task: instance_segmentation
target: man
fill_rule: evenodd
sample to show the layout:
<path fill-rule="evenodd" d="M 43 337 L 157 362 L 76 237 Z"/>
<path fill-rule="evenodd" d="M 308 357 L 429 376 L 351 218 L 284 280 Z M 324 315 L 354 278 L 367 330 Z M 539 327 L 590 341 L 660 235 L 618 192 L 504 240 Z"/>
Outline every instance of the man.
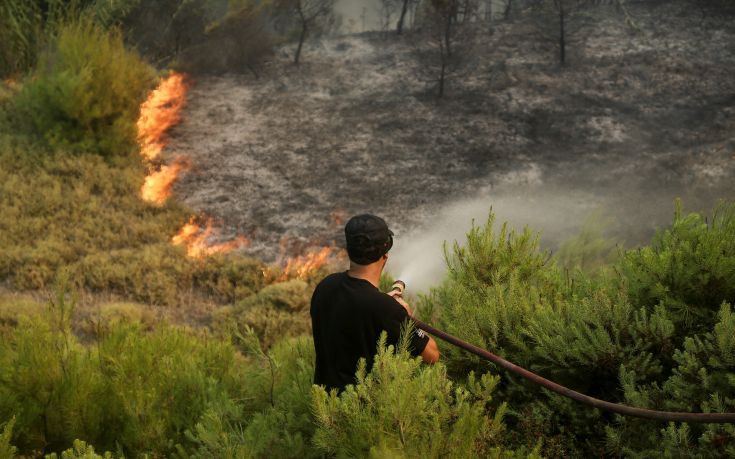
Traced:
<path fill-rule="evenodd" d="M 377 349 L 377 341 L 384 330 L 387 334 L 387 345 L 397 345 L 402 328 L 412 314 L 410 306 L 400 298 L 379 291 L 379 280 L 393 243 L 392 233 L 383 219 L 368 213 L 351 218 L 345 226 L 346 246 L 350 261 L 349 271 L 332 274 L 321 281 L 314 291 L 311 302 L 311 313 L 316 359 L 314 383 L 326 386 L 327 390 L 336 389 L 341 392 L 347 385 L 355 383 L 355 375 L 359 359 L 365 358 L 367 371 L 371 369 Z M 439 358 L 439 353 L 435 340 L 416 328 L 410 339 L 411 346 L 410 351 L 415 356 L 420 355 L 425 363 L 435 363 Z"/>

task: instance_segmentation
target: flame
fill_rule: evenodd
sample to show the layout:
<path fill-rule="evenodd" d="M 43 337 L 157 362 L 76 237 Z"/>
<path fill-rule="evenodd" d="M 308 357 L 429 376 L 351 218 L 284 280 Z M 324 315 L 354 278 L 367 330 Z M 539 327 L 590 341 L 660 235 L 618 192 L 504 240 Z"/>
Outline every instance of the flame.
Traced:
<path fill-rule="evenodd" d="M 164 138 L 165 132 L 180 121 L 181 117 L 180 113 L 185 102 L 186 88 L 183 75 L 176 73 L 172 73 L 167 78 L 163 79 L 157 88 L 150 93 L 146 101 L 141 105 L 140 114 L 137 124 L 138 135 L 141 143 L 141 154 L 150 161 L 158 157 L 165 145 Z"/>
<path fill-rule="evenodd" d="M 171 193 L 171 189 L 180 172 L 185 171 L 190 169 L 190 163 L 182 157 L 179 157 L 173 164 L 161 166 L 159 170 L 151 173 L 147 176 L 141 189 L 141 196 L 143 200 L 161 205 L 167 200 Z"/>
<path fill-rule="evenodd" d="M 204 228 L 195 223 L 195 219 L 193 216 L 188 223 L 184 225 L 172 239 L 172 243 L 175 245 L 185 244 L 187 248 L 187 255 L 194 258 L 204 258 L 216 254 L 223 253 L 227 253 L 235 249 L 247 246 L 250 242 L 243 236 L 239 236 L 235 239 L 224 243 L 210 244 L 209 239 L 217 233 L 210 218 Z"/>
<path fill-rule="evenodd" d="M 335 252 L 335 247 L 324 247 L 319 250 L 311 252 L 301 256 L 289 258 L 286 263 L 277 281 L 283 281 L 295 277 L 299 279 L 306 280 L 314 273 L 329 262 Z"/>

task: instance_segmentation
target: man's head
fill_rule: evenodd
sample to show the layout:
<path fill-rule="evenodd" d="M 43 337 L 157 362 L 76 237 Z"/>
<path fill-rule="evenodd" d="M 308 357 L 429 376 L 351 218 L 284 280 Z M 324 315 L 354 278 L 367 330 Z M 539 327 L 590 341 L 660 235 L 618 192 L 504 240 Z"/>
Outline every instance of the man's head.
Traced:
<path fill-rule="evenodd" d="M 369 265 L 381 260 L 385 260 L 385 256 L 392 246 L 393 242 L 393 233 L 382 218 L 369 214 L 362 214 L 353 217 L 348 221 L 345 227 L 346 247 L 351 262 L 360 265 Z"/>

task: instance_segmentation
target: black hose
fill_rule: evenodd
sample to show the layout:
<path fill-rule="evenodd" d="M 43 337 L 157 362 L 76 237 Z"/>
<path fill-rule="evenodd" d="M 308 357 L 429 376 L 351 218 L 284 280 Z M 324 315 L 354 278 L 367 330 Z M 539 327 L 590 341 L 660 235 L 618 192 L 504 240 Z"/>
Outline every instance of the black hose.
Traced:
<path fill-rule="evenodd" d="M 456 337 L 435 328 L 414 318 L 415 326 L 447 342 L 498 365 L 553 392 L 590 406 L 603 410 L 626 416 L 671 422 L 710 423 L 735 423 L 735 413 L 698 413 L 662 411 L 639 408 L 609 402 L 588 396 L 563 386 L 516 365 L 486 350 L 463 341 Z"/>

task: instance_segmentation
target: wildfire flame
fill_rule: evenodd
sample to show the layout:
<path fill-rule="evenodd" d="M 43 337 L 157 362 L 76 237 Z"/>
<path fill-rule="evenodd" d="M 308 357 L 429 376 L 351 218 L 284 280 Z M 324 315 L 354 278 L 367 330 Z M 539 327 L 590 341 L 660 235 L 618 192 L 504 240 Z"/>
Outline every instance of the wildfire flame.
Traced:
<path fill-rule="evenodd" d="M 147 99 L 141 106 L 139 119 L 137 123 L 138 134 L 141 145 L 141 155 L 150 163 L 158 158 L 166 145 L 165 133 L 181 120 L 181 111 L 185 103 L 187 89 L 182 74 L 173 73 L 163 80 L 157 88 L 151 92 Z M 248 245 L 248 240 L 242 236 L 225 243 L 210 244 L 210 239 L 217 234 L 211 220 L 208 220 L 204 228 L 198 225 L 193 216 L 172 239 L 173 244 L 186 246 L 188 257 L 202 258 L 219 253 L 226 253 L 238 248 Z M 163 165 L 156 169 L 151 165 L 151 171 L 145 180 L 141 190 L 141 195 L 144 200 L 161 205 L 170 197 L 173 184 L 181 172 L 190 169 L 190 161 L 179 155 L 171 165 Z"/>
<path fill-rule="evenodd" d="M 188 223 L 184 225 L 172 239 L 173 245 L 186 245 L 188 256 L 196 258 L 203 258 L 220 253 L 226 253 L 238 248 L 247 246 L 250 242 L 243 236 L 239 236 L 235 239 L 224 243 L 214 244 L 210 244 L 209 239 L 217 233 L 210 218 L 207 222 L 204 229 L 196 223 L 193 216 Z"/>
<path fill-rule="evenodd" d="M 173 73 L 161 81 L 158 87 L 150 93 L 147 99 L 141 106 L 141 112 L 137 124 L 138 133 L 141 144 L 141 154 L 150 161 L 158 157 L 165 145 L 164 138 L 166 131 L 181 120 L 180 112 L 184 105 L 186 97 L 186 88 L 183 75 L 177 73 Z"/>
<path fill-rule="evenodd" d="M 305 280 L 318 270 L 328 263 L 337 250 L 333 247 L 324 247 L 320 249 L 300 256 L 289 258 L 284 267 L 278 280 L 283 281 L 295 277 L 299 279 Z"/>
<path fill-rule="evenodd" d="M 161 205 L 169 198 L 173 184 L 177 178 L 179 173 L 190 169 L 190 165 L 188 161 L 180 157 L 172 164 L 161 166 L 160 170 L 151 173 L 146 177 L 141 190 L 141 197 L 146 201 Z"/>

